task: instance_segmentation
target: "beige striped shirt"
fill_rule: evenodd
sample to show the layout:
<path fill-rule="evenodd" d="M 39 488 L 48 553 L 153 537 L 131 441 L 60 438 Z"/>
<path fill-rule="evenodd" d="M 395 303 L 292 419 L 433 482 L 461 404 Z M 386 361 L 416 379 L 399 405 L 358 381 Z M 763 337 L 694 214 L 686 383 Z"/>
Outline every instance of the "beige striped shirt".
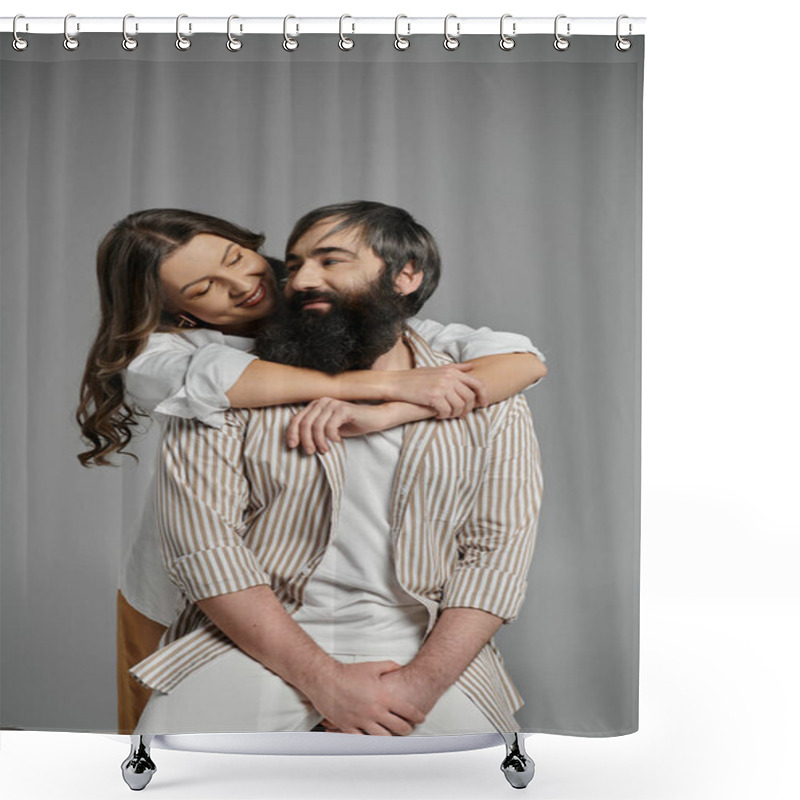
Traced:
<path fill-rule="evenodd" d="M 185 598 L 184 608 L 165 634 L 160 649 L 130 670 L 145 686 L 167 693 L 190 673 L 237 646 L 199 610 L 195 601 L 260 585 L 269 585 L 291 615 L 302 605 L 305 584 L 323 556 L 338 516 L 346 465 L 343 447 L 332 442 L 328 454 L 311 456 L 285 446 L 285 430 L 299 406 L 228 410 L 224 426 L 217 429 L 174 417 L 165 428 L 158 465 L 157 512 L 166 567 Z M 529 408 L 521 394 L 457 420 L 427 420 L 406 426 L 392 494 L 390 516 L 397 578 L 404 589 L 429 609 L 429 632 L 443 608 L 472 606 L 511 622 L 517 615 L 526 590 L 526 577 L 533 553 L 542 486 L 540 458 Z M 500 730 L 515 730 L 514 712 L 523 704 L 493 641 L 488 642 L 456 682 Z M 450 363 L 452 359 L 431 349 L 421 337 L 406 327 L 404 334 L 419 368 Z"/>

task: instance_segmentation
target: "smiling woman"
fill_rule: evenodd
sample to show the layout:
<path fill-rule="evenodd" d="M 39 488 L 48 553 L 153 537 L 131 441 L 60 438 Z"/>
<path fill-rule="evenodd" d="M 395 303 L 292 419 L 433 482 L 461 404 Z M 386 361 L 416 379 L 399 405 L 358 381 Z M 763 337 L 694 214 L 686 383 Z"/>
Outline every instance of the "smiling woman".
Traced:
<path fill-rule="evenodd" d="M 96 268 L 100 300 L 100 321 L 97 334 L 88 354 L 80 389 L 80 402 L 76 415 L 83 436 L 93 447 L 78 457 L 83 465 L 108 464 L 108 455 L 125 450 L 141 411 L 126 400 L 124 375 L 131 362 L 147 348 L 153 334 L 196 325 L 197 320 L 183 302 L 167 299 L 161 272 L 164 262 L 179 255 L 201 237 L 215 239 L 251 253 L 261 266 L 266 259 L 256 253 L 264 242 L 264 236 L 224 220 L 196 212 L 178 209 L 149 209 L 129 214 L 109 231 L 98 248 Z M 231 323 L 253 322 L 254 311 L 238 309 L 228 315 Z M 192 278 L 202 278 L 207 269 L 197 264 Z M 211 269 L 219 267 L 221 252 L 206 265 Z M 269 265 L 282 272 L 282 262 L 268 258 Z"/>
<path fill-rule="evenodd" d="M 164 309 L 176 316 L 190 314 L 197 319 L 231 335 L 249 335 L 262 318 L 273 311 L 278 301 L 279 291 L 275 275 L 264 256 L 235 242 L 213 234 L 199 234 L 164 260 L 159 270 L 165 298 Z"/>

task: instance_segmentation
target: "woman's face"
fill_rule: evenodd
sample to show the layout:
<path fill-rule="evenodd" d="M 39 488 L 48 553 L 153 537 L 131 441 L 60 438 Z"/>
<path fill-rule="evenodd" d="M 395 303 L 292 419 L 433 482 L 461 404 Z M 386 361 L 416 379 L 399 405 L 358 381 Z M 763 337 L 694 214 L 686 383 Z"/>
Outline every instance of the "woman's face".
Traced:
<path fill-rule="evenodd" d="M 257 322 L 275 310 L 278 292 L 273 272 L 264 257 L 229 240 L 213 234 L 199 234 L 162 261 L 160 276 L 165 292 L 165 309 L 173 314 L 188 313 L 225 333 L 246 335 L 259 326 Z"/>

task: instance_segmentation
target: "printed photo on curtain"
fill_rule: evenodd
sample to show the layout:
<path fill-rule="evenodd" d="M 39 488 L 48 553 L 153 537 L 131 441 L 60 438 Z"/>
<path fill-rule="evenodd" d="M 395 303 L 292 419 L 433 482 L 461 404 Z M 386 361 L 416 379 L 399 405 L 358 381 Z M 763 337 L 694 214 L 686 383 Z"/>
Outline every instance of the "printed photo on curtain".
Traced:
<path fill-rule="evenodd" d="M 293 50 L 280 35 L 252 36 L 238 50 L 219 35 L 199 35 L 181 49 L 172 34 L 143 35 L 134 50 L 120 47 L 120 34 L 81 34 L 79 48 L 65 48 L 63 36 L 41 36 L 17 50 L 9 33 L 0 35 L 1 474 L 2 728 L 158 735 L 287 732 L 423 737 L 517 732 L 616 737 L 638 729 L 642 36 L 620 50 L 612 36 L 578 36 L 563 50 L 548 36 L 528 35 L 506 50 L 495 36 L 468 36 L 452 51 L 437 36 L 419 36 L 404 50 L 390 36 L 358 35 L 347 50 L 333 36 L 308 36 Z"/>

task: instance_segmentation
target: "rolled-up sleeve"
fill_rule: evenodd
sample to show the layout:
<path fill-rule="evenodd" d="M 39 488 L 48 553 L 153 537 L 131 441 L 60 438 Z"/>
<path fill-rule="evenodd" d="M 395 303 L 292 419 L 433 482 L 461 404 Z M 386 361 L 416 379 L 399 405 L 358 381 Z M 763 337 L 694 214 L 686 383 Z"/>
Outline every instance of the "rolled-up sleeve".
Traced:
<path fill-rule="evenodd" d="M 527 336 L 511 332 L 496 331 L 487 327 L 475 329 L 461 323 L 452 323 L 444 325 L 433 320 L 413 318 L 407 322 L 418 334 L 424 338 L 432 349 L 445 353 L 458 362 L 462 362 L 487 356 L 519 352 L 535 354 L 543 363 L 546 358 Z"/>
<path fill-rule="evenodd" d="M 212 428 L 196 422 L 172 418 L 165 427 L 157 468 L 156 512 L 165 563 L 170 578 L 191 602 L 260 585 L 270 585 L 270 578 L 242 538 L 247 529 L 246 518 L 250 502 L 250 493 L 243 460 L 243 446 L 249 412 L 242 410 L 226 414 L 225 422 L 220 428 Z"/>
<path fill-rule="evenodd" d="M 508 624 L 517 617 L 527 589 L 527 575 L 533 554 L 542 492 L 542 478 L 539 450 L 534 431 L 531 413 L 524 399 L 518 395 L 508 401 L 512 405 L 493 438 L 487 456 L 487 465 L 477 497 L 468 517 L 456 535 L 459 557 L 456 568 L 444 585 L 441 607 L 473 607 L 495 614 Z"/>
<path fill-rule="evenodd" d="M 156 335 L 152 344 L 130 364 L 126 372 L 126 391 L 136 404 L 147 412 L 162 416 L 195 419 L 214 427 L 223 426 L 225 418 L 224 413 L 230 406 L 226 393 L 238 380 L 246 368 L 257 356 L 214 339 L 223 337 L 216 332 L 208 332 L 210 340 L 191 345 L 172 333 Z"/>

